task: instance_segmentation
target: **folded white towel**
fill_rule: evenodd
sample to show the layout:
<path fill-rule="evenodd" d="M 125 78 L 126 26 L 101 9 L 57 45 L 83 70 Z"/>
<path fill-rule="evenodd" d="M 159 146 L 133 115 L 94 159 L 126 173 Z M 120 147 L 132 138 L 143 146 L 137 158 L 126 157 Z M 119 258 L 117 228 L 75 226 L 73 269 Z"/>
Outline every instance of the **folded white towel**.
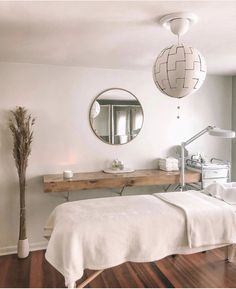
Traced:
<path fill-rule="evenodd" d="M 159 159 L 159 164 L 163 164 L 164 165 L 169 164 L 167 165 L 172 164 L 178 164 L 178 159 L 172 158 L 167 158 L 165 159 Z"/>
<path fill-rule="evenodd" d="M 159 160 L 159 163 L 166 164 L 176 164 L 179 162 L 177 161 L 173 161 L 163 160 Z"/>
<path fill-rule="evenodd" d="M 168 162 L 163 161 L 159 161 L 159 164 L 166 165 L 178 165 L 178 162 L 170 162 L 166 161 Z"/>
<path fill-rule="evenodd" d="M 175 166 L 173 167 L 178 167 L 178 164 L 164 164 L 160 163 L 159 165 L 167 167 L 170 166 L 168 167 Z"/>
<path fill-rule="evenodd" d="M 178 168 L 178 164 L 159 164 L 159 166 L 169 168 Z"/>
<path fill-rule="evenodd" d="M 178 159 L 172 158 L 167 158 L 163 159 L 159 159 L 159 162 L 166 163 L 178 163 L 179 162 Z"/>
<path fill-rule="evenodd" d="M 169 167 L 163 166 L 159 166 L 159 169 L 165 171 L 179 171 L 179 169 L 176 165 L 175 167 L 173 166 L 167 166 Z"/>
<path fill-rule="evenodd" d="M 160 170 L 169 172 L 174 171 L 179 171 L 179 168 L 171 168 L 159 167 Z"/>

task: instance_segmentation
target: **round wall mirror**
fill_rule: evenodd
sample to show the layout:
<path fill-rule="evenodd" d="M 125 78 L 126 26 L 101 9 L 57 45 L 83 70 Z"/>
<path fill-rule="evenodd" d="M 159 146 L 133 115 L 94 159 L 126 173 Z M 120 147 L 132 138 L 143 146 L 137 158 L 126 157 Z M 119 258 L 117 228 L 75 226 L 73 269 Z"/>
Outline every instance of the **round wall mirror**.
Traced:
<path fill-rule="evenodd" d="M 116 145 L 125 144 L 129 142 L 135 138 L 138 134 L 142 127 L 144 118 L 143 111 L 141 105 L 136 96 L 127 90 L 119 88 L 111 88 L 102 92 L 96 97 L 91 106 L 89 116 L 91 126 L 95 134 L 103 141 L 108 144 Z"/>

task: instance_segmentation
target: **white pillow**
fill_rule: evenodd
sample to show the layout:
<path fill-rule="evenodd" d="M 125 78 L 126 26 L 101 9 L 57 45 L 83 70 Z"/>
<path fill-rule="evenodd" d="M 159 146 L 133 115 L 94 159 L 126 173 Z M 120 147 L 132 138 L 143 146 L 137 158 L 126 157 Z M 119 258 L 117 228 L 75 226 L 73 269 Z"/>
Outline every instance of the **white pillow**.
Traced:
<path fill-rule="evenodd" d="M 207 194 L 213 196 L 213 197 L 221 199 L 222 191 L 223 193 L 224 187 L 222 186 L 223 185 L 218 183 L 214 183 L 209 185 L 202 191 Z"/>
<path fill-rule="evenodd" d="M 204 189 L 204 192 L 214 197 L 222 200 L 232 205 L 236 205 L 236 183 L 234 182 L 230 183 L 223 183 L 225 184 L 215 183 L 208 186 Z"/>

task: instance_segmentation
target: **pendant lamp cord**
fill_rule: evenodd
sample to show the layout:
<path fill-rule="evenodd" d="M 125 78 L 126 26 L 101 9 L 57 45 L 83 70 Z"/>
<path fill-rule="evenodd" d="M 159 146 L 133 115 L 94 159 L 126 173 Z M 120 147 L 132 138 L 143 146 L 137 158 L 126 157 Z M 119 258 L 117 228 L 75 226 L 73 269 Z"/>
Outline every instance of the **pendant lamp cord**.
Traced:
<path fill-rule="evenodd" d="M 178 97 L 177 111 L 177 119 L 180 119 L 180 100 Z"/>

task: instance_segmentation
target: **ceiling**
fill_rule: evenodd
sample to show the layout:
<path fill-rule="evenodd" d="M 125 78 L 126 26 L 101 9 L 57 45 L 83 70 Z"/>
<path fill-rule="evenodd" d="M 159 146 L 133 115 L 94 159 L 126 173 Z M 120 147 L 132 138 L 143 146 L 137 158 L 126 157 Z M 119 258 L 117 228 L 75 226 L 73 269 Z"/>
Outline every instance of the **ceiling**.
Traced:
<path fill-rule="evenodd" d="M 205 57 L 210 74 L 236 75 L 236 1 L 230 1 L 19 1 L 15 2 L 9 1 L 0 2 L 0 61 L 9 62 L 18 62 L 95 67 L 136 70 L 151 70 L 155 59 L 162 49 L 177 42 L 176 37 L 158 24 L 158 20 L 161 16 L 175 12 L 193 12 L 199 16 L 199 22 L 191 28 L 189 32 L 182 37 L 182 42 L 196 47 Z"/>

